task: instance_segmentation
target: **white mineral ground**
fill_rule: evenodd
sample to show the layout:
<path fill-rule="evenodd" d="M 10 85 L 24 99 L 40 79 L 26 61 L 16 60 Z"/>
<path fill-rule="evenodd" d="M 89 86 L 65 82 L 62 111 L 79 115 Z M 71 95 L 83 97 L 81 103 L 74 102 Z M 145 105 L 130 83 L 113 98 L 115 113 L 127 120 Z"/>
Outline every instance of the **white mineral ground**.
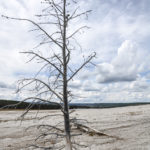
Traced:
<path fill-rule="evenodd" d="M 89 121 L 85 124 L 110 136 L 102 136 L 94 135 L 90 136 L 88 133 L 83 133 L 77 137 L 74 137 L 77 143 L 88 146 L 86 147 L 81 147 L 77 149 L 90 150 L 150 150 L 150 105 L 142 105 L 138 106 L 132 106 L 116 108 L 98 109 L 78 109 L 73 112 L 71 116 L 81 119 L 85 119 Z M 62 119 L 58 116 L 46 118 L 42 120 L 31 119 L 36 117 L 36 111 L 30 111 L 23 121 L 17 120 L 15 119 L 23 112 L 18 110 L 12 111 L 6 111 L 0 111 L 0 150 L 29 150 L 35 148 L 29 148 L 28 146 L 35 143 L 35 139 L 39 133 L 37 129 L 33 128 L 26 130 L 29 126 L 41 124 L 49 124 L 54 125 Z M 59 110 L 41 110 L 37 116 L 39 117 L 44 116 L 48 114 L 60 114 Z"/>

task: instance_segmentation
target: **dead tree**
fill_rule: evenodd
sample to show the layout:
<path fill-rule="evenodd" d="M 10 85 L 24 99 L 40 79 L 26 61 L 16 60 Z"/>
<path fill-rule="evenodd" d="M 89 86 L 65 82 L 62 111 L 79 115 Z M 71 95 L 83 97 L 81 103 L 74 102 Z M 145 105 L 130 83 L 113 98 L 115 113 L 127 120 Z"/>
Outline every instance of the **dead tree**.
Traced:
<path fill-rule="evenodd" d="M 96 53 L 93 53 L 86 58 L 84 58 L 83 62 L 78 68 L 72 67 L 71 60 L 72 56 L 71 55 L 73 50 L 76 50 L 77 47 L 71 45 L 76 44 L 76 38 L 75 38 L 80 31 L 89 27 L 85 26 L 82 26 L 77 29 L 71 33 L 68 32 L 73 20 L 83 16 L 86 16 L 92 11 L 90 10 L 83 12 L 79 12 L 79 8 L 78 3 L 74 0 L 45 0 L 43 2 L 46 7 L 43 9 L 41 14 L 36 15 L 39 19 L 39 21 L 32 20 L 23 18 L 19 18 L 4 16 L 5 18 L 10 19 L 21 21 L 26 21 L 32 24 L 35 29 L 31 30 L 37 32 L 40 36 L 40 40 L 42 40 L 35 48 L 29 51 L 20 52 L 29 55 L 29 61 L 35 61 L 41 64 L 39 70 L 35 76 L 31 78 L 25 78 L 19 81 L 18 82 L 18 92 L 19 92 L 25 89 L 26 91 L 28 86 L 31 92 L 31 96 L 24 99 L 23 102 L 28 100 L 32 101 L 31 105 L 27 108 L 25 112 L 22 116 L 24 116 L 32 107 L 36 102 L 54 102 L 60 105 L 64 118 L 64 127 L 66 142 L 66 147 L 65 145 L 66 150 L 72 150 L 71 135 L 70 130 L 69 107 L 69 102 L 73 96 L 69 88 L 69 83 L 77 74 L 81 69 L 89 63 L 91 63 L 91 60 L 95 57 Z M 41 74 L 46 74 L 46 78 L 42 79 Z M 47 45 L 49 45 L 48 52 L 43 49 L 47 49 Z M 75 7 L 74 11 L 72 8 Z"/>

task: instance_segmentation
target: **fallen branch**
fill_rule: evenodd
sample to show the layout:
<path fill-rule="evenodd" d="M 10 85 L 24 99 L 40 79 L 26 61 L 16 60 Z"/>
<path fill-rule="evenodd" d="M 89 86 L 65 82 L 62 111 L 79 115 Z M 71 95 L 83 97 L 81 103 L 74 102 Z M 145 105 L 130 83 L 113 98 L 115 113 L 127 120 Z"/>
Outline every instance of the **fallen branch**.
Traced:
<path fill-rule="evenodd" d="M 91 136 L 95 135 L 102 136 L 109 136 L 105 134 L 100 132 L 100 131 L 97 130 L 87 126 L 80 123 L 75 123 L 73 124 L 77 127 L 76 128 L 83 132 L 87 133 Z"/>
<path fill-rule="evenodd" d="M 123 139 L 116 136 L 109 135 L 101 132 L 96 129 L 94 129 L 90 127 L 80 123 L 74 122 L 74 126 L 79 130 L 90 135 L 91 136 L 97 135 L 100 136 L 105 136 L 117 139 L 118 140 L 123 140 Z"/>

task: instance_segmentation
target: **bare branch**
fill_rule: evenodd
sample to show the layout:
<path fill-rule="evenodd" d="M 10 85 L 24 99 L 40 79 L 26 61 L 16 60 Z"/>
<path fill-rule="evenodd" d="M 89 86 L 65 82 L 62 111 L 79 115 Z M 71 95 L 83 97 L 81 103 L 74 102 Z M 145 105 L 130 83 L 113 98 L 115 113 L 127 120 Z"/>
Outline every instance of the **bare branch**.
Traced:
<path fill-rule="evenodd" d="M 54 6 L 55 10 L 58 10 L 62 15 L 63 11 L 63 10 L 61 6 L 60 7 L 58 3 L 57 5 L 54 1 L 55 0 L 50 0 L 53 2 L 51 2 L 48 0 L 50 3 L 51 4 Z"/>
<path fill-rule="evenodd" d="M 75 16 L 77 9 L 78 11 L 78 7 L 73 13 L 71 16 L 70 18 L 69 16 L 69 20 L 74 19 L 83 15 L 86 15 L 92 11 L 93 10 L 90 10 L 80 13 L 76 15 Z"/>
<path fill-rule="evenodd" d="M 25 19 L 19 18 L 10 17 L 2 15 L 2 17 L 7 18 L 5 19 L 10 19 L 23 21 L 27 21 L 38 27 L 43 33 L 45 33 L 46 36 L 52 40 L 55 44 L 61 48 L 62 48 L 62 46 L 48 34 L 42 27 L 33 21 L 29 19 Z"/>
<path fill-rule="evenodd" d="M 89 29 L 89 27 L 87 26 L 83 26 L 81 27 L 74 32 L 66 38 L 68 39 L 72 37 L 81 30 L 86 28 Z"/>
<path fill-rule="evenodd" d="M 87 60 L 76 70 L 68 80 L 68 82 L 78 73 L 81 69 L 93 59 L 96 55 L 96 53 L 92 54 L 94 55 L 89 56 Z"/>
<path fill-rule="evenodd" d="M 29 52 L 20 52 L 26 54 L 30 54 L 34 55 L 39 58 L 47 62 L 55 68 L 59 73 L 63 75 L 62 71 L 54 64 L 52 63 L 47 59 L 37 53 L 36 53 L 32 51 L 27 51 Z"/>
<path fill-rule="evenodd" d="M 37 128 L 46 127 L 50 127 L 48 128 L 54 129 L 61 132 L 63 132 L 65 131 L 55 126 L 49 125 L 38 125 Z"/>
<path fill-rule="evenodd" d="M 49 89 L 50 91 L 51 92 L 58 98 L 61 100 L 63 99 L 58 95 L 60 94 L 58 94 L 47 84 L 43 81 L 39 79 L 34 78 L 30 79 L 32 78 L 28 79 L 23 79 L 26 80 L 32 80 L 30 81 L 35 82 L 36 81 L 41 83 Z M 31 99 L 31 98 L 30 97 L 30 99 Z M 40 98 L 39 99 L 40 101 Z"/>

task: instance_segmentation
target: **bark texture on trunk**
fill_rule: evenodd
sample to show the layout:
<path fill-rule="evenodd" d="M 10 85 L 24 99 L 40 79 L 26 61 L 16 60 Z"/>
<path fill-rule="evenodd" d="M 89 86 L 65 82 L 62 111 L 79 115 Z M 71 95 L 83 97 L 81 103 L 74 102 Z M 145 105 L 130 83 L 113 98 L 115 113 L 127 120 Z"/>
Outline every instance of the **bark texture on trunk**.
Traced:
<path fill-rule="evenodd" d="M 63 22 L 64 20 L 63 29 L 63 46 L 62 50 L 63 56 L 63 94 L 64 110 L 64 124 L 65 128 L 66 140 L 66 150 L 72 150 L 71 138 L 70 131 L 70 123 L 69 114 L 68 99 L 67 84 L 67 68 L 66 53 L 66 29 L 67 25 L 66 16 L 66 0 L 64 0 L 63 7 Z"/>

